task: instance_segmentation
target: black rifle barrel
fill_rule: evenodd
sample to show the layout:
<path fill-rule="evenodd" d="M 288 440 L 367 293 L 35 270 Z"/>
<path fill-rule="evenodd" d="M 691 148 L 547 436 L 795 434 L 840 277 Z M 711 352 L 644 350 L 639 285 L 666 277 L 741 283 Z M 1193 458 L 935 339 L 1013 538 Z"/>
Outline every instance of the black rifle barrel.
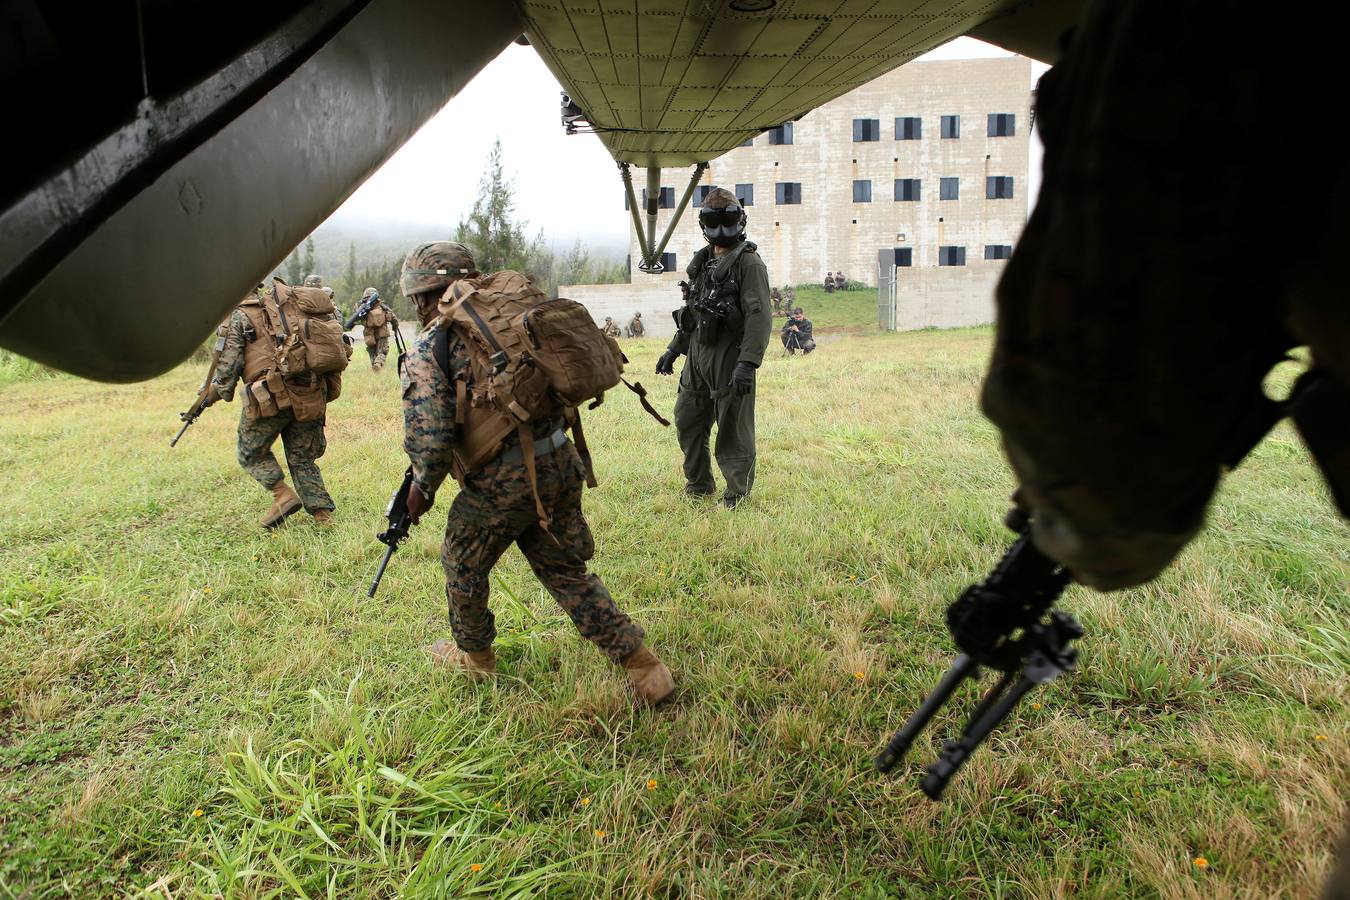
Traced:
<path fill-rule="evenodd" d="M 381 582 L 387 567 L 398 545 L 397 541 L 391 541 L 388 545 L 385 553 L 383 557 L 368 591 L 368 597 L 373 598 Z"/>
<path fill-rule="evenodd" d="M 173 448 L 189 427 L 193 424 L 196 418 L 195 416 L 186 416 L 185 414 L 184 423 L 180 430 L 172 440 L 169 447 Z"/>

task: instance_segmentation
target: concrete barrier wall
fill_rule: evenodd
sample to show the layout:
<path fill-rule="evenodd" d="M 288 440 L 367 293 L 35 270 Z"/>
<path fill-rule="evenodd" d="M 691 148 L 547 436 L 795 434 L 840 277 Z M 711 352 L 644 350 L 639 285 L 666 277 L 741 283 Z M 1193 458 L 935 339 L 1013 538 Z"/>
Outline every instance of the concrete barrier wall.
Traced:
<path fill-rule="evenodd" d="M 599 326 L 608 315 L 623 328 L 635 313 L 641 311 L 647 337 L 670 338 L 676 329 L 670 312 L 681 306 L 683 302 L 678 282 L 687 278 L 682 271 L 655 276 L 635 272 L 634 283 L 590 285 L 563 285 L 558 288 L 558 295 L 582 303 L 590 312 Z"/>
<path fill-rule="evenodd" d="M 914 330 L 929 327 L 947 328 L 986 324 L 994 321 L 994 290 L 1006 262 L 976 259 L 961 267 L 910 267 L 898 269 L 896 330 Z"/>

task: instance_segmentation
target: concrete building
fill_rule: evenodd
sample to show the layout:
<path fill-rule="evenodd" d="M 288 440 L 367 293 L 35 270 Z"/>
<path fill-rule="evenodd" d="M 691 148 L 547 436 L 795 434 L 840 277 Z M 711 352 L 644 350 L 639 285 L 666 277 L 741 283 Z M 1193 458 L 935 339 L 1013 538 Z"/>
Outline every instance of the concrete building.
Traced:
<path fill-rule="evenodd" d="M 666 275 L 652 276 L 633 269 L 631 285 L 565 287 L 563 293 L 587 303 L 602 321 L 606 314 L 624 322 L 639 308 L 653 333 L 670 332 L 670 310 L 679 304 L 678 282 L 693 254 L 704 245 L 695 215 L 703 195 L 715 185 L 732 189 L 747 207 L 749 235 L 759 246 L 774 285 L 820 283 L 827 272 L 843 271 L 851 281 L 882 286 L 878 319 L 885 328 L 947 327 L 993 321 L 992 290 L 1026 221 L 1032 62 L 1020 57 L 909 63 L 811 112 L 798 121 L 775 127 L 711 162 L 665 251 Z M 657 235 L 661 234 L 690 177 L 691 170 L 663 170 Z M 895 264 L 895 291 L 887 297 L 890 264 Z M 640 259 L 635 234 L 630 241 L 630 260 Z"/>

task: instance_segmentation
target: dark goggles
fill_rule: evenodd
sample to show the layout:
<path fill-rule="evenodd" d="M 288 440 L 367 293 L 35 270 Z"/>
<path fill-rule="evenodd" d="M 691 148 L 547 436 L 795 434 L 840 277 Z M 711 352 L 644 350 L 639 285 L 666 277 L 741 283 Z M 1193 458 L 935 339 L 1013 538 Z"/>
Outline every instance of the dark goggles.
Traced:
<path fill-rule="evenodd" d="M 721 209 L 701 208 L 699 214 L 699 224 L 705 228 L 715 228 L 721 226 L 733 227 L 740 224 L 744 211 L 740 205 L 733 204 Z"/>

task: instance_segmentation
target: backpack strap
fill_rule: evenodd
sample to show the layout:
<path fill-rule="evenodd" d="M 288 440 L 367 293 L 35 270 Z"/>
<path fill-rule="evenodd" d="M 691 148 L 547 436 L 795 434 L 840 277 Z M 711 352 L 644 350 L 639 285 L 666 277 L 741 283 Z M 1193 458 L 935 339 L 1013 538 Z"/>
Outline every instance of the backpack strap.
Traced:
<path fill-rule="evenodd" d="M 621 377 L 622 383 L 637 395 L 643 408 L 663 426 L 669 427 L 671 423 L 656 411 L 647 398 L 647 391 L 639 382 L 631 383 Z"/>
<path fill-rule="evenodd" d="M 539 525 L 555 544 L 559 543 L 550 530 L 551 519 L 542 502 L 538 488 L 536 457 L 533 433 L 528 423 L 522 422 L 517 425 L 517 433 L 526 470 L 535 502 Z"/>
<path fill-rule="evenodd" d="M 466 299 L 460 301 L 460 306 L 473 321 L 478 331 L 495 352 L 488 359 L 495 373 L 504 370 L 510 359 L 490 329 L 476 309 Z"/>
<path fill-rule="evenodd" d="M 588 446 L 586 442 L 579 409 L 568 407 L 565 411 L 565 417 L 571 429 L 575 446 L 583 465 L 586 484 L 591 488 L 595 488 L 599 485 L 594 474 L 592 459 Z"/>

